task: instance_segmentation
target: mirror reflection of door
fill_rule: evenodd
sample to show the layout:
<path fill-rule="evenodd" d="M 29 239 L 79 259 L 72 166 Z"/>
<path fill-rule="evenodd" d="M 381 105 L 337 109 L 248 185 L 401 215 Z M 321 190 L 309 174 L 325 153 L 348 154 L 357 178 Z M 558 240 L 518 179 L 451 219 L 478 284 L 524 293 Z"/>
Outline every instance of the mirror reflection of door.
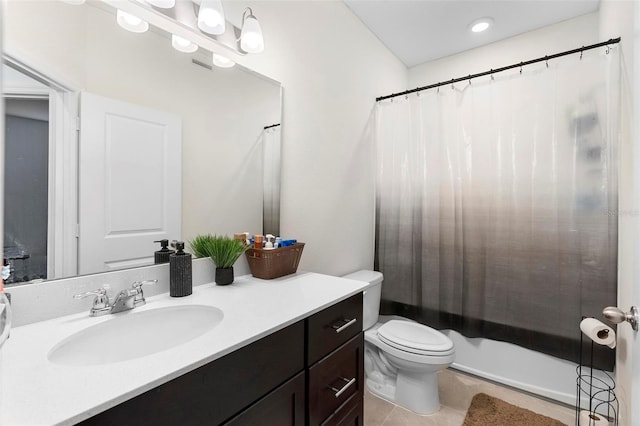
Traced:
<path fill-rule="evenodd" d="M 12 273 L 7 283 L 47 278 L 48 179 L 49 123 L 48 118 L 49 102 L 48 97 L 23 98 L 5 98 L 5 206 L 4 239 L 4 256 L 11 266 Z"/>
<path fill-rule="evenodd" d="M 83 92 L 81 96 L 80 118 L 79 205 L 79 274 L 86 274 L 154 264 L 153 253 L 157 247 L 154 241 L 164 239 L 180 239 L 181 231 L 182 119 L 176 115 L 89 93 Z"/>
<path fill-rule="evenodd" d="M 6 282 L 11 283 L 48 278 L 49 226 L 48 214 L 50 173 L 49 166 L 49 121 L 50 117 L 49 98 L 50 91 L 47 86 L 10 67 L 4 66 L 3 73 L 4 77 L 5 125 L 5 206 L 3 243 L 5 260 L 11 265 L 12 273 Z"/>

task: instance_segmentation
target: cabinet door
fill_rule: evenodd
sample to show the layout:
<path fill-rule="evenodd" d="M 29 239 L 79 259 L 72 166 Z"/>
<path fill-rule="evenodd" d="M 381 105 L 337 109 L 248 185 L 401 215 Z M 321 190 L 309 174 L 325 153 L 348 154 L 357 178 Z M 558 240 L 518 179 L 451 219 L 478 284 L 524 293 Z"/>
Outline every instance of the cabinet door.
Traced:
<path fill-rule="evenodd" d="M 225 424 L 227 426 L 253 426 L 257 425 L 272 426 L 303 426 L 305 415 L 305 373 L 302 372 L 254 404 Z"/>
<path fill-rule="evenodd" d="M 353 397 L 362 402 L 364 373 L 363 368 L 363 333 L 361 333 L 314 365 L 309 370 L 309 424 L 312 426 L 320 424 L 343 406 Z"/>

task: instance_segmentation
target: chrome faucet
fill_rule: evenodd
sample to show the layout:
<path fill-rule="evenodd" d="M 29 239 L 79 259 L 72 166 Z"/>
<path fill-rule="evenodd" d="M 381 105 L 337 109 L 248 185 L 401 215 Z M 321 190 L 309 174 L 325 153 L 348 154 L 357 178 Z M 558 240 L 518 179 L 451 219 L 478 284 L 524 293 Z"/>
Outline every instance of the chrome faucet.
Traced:
<path fill-rule="evenodd" d="M 74 295 L 74 299 L 82 299 L 92 295 L 96 295 L 90 312 L 90 316 L 100 316 L 106 314 L 112 314 L 132 309 L 138 306 L 143 306 L 146 302 L 143 292 L 142 286 L 146 284 L 155 284 L 158 280 L 147 280 L 143 281 L 137 281 L 133 283 L 131 288 L 120 291 L 116 296 L 113 302 L 111 302 L 107 293 L 107 288 L 103 287 L 96 290 L 86 292 Z"/>

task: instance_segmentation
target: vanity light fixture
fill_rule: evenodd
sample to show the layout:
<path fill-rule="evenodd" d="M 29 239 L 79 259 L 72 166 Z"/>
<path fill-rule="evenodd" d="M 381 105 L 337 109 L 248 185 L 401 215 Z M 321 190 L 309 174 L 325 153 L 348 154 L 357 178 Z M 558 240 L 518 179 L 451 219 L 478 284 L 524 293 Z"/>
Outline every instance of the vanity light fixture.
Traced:
<path fill-rule="evenodd" d="M 261 53 L 264 49 L 264 41 L 260 24 L 255 16 L 254 16 L 251 8 L 247 7 L 243 13 L 243 20 L 240 40 L 241 42 L 241 49 L 248 53 Z"/>
<path fill-rule="evenodd" d="M 198 45 L 195 43 L 182 37 L 172 34 L 172 47 L 177 50 L 184 53 L 192 53 L 198 50 Z"/>
<path fill-rule="evenodd" d="M 117 12 L 117 23 L 123 28 L 129 31 L 136 33 L 142 33 L 147 31 L 149 27 L 148 23 L 137 17 L 131 14 L 118 9 Z"/>
<path fill-rule="evenodd" d="M 493 19 L 488 17 L 484 17 L 486 18 L 481 18 L 473 21 L 469 26 L 469 28 L 472 32 L 476 33 L 483 32 L 490 28 L 493 23 Z"/>
<path fill-rule="evenodd" d="M 175 6 L 175 0 L 146 0 L 147 2 L 148 3 L 155 7 L 169 9 L 167 8 L 171 8 Z"/>
<path fill-rule="evenodd" d="M 230 68 L 234 66 L 235 62 L 224 56 L 216 53 L 213 53 L 213 64 L 221 68 Z"/>
<path fill-rule="evenodd" d="M 214 35 L 224 34 L 225 30 L 225 17 L 222 5 L 221 0 L 202 0 L 198 14 L 197 21 L 198 28 L 204 32 Z"/>

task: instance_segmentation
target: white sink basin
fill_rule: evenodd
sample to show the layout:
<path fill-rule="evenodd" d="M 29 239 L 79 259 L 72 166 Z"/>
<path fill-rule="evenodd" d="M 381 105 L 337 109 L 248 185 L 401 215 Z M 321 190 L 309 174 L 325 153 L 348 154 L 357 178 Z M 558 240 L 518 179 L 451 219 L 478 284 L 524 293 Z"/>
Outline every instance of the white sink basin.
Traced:
<path fill-rule="evenodd" d="M 200 305 L 183 305 L 179 306 L 159 308 L 140 312 L 131 311 L 113 315 L 112 319 L 87 328 L 74 334 L 55 345 L 48 355 L 50 361 L 57 364 L 78 366 L 108 364 L 145 356 L 169 349 L 195 339 L 218 325 L 222 320 L 224 315 L 222 311 L 215 307 Z"/>

